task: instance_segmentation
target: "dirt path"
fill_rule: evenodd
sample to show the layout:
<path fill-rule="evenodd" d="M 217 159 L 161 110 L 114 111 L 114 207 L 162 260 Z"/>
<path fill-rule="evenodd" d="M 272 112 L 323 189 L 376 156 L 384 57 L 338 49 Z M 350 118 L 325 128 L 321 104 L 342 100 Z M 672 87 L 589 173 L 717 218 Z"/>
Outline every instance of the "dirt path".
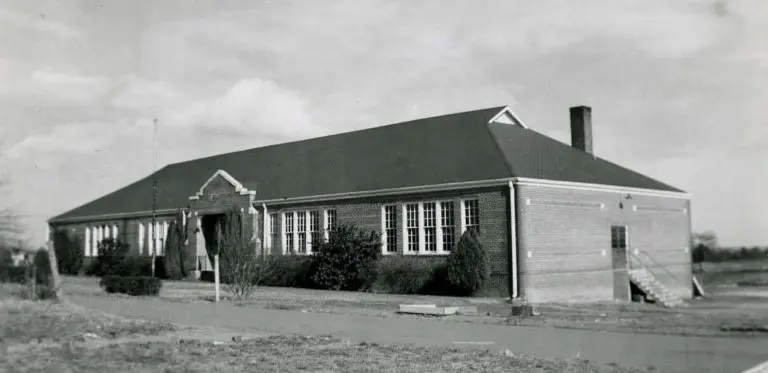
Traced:
<path fill-rule="evenodd" d="M 357 341 L 393 344 L 406 343 L 427 346 L 448 346 L 470 348 L 508 349 L 516 353 L 553 357 L 580 357 L 601 362 L 642 367 L 652 365 L 664 372 L 686 371 L 697 372 L 740 372 L 768 359 L 768 339 L 742 338 L 716 338 L 626 334 L 592 331 L 457 323 L 406 317 L 394 317 L 389 318 L 238 307 L 228 304 L 189 304 L 169 302 L 158 299 L 139 299 L 96 296 L 72 295 L 70 299 L 73 303 L 126 317 L 171 322 L 179 324 L 213 328 L 218 332 L 267 333 L 319 335 L 328 334 Z"/>

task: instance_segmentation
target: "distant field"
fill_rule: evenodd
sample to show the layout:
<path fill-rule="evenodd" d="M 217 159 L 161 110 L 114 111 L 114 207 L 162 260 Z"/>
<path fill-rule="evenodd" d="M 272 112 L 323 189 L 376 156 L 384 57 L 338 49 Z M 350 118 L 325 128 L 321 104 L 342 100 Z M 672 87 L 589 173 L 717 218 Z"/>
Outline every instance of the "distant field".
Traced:
<path fill-rule="evenodd" d="M 705 287 L 720 286 L 764 286 L 768 287 L 768 260 L 760 261 L 736 261 L 712 263 L 703 263 L 694 267 L 698 279 L 702 282 Z"/>

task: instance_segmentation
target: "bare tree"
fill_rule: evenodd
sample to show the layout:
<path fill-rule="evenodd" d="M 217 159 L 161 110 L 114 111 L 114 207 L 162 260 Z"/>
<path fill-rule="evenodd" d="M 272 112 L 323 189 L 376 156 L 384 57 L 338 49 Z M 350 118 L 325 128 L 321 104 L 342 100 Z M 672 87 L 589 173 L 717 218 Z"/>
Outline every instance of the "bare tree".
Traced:
<path fill-rule="evenodd" d="M 246 227 L 243 223 L 243 217 L 240 211 L 233 209 L 225 214 L 224 218 L 220 222 L 221 241 L 219 244 L 220 268 L 225 291 L 230 292 L 237 300 L 248 300 L 259 285 L 272 275 L 275 268 L 275 262 L 271 256 L 259 254 L 252 236 L 248 234 Z"/>

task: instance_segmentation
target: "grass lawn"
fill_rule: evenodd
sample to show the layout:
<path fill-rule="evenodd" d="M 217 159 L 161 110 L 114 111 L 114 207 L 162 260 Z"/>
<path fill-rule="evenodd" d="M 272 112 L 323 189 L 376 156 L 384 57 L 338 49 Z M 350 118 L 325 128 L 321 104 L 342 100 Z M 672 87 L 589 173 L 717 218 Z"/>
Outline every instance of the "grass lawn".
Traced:
<path fill-rule="evenodd" d="M 125 320 L 64 304 L 56 304 L 44 301 L 34 302 L 16 299 L 7 291 L 0 289 L 0 336 L 4 354 L 0 354 L 0 365 L 10 372 L 221 372 L 259 371 L 264 372 L 453 372 L 653 372 L 653 368 L 642 369 L 624 368 L 613 365 L 600 365 L 580 359 L 542 359 L 529 356 L 518 356 L 508 351 L 473 350 L 356 344 L 330 337 L 275 336 L 223 342 L 184 336 L 194 336 L 193 331 L 180 329 L 169 324 Z"/>
<path fill-rule="evenodd" d="M 406 303 L 416 304 L 423 303 L 443 305 L 473 306 L 477 308 L 477 314 L 450 316 L 449 321 L 557 327 L 665 334 L 696 335 L 745 335 L 743 331 L 733 333 L 722 328 L 733 326 L 768 326 L 768 307 L 759 306 L 768 302 L 751 300 L 728 301 L 712 300 L 698 300 L 691 303 L 690 307 L 679 309 L 669 309 L 650 304 L 629 303 L 549 304 L 537 305 L 536 309 L 541 315 L 536 317 L 520 318 L 510 316 L 510 306 L 500 299 L 481 299 L 400 295 L 264 287 L 258 289 L 252 300 L 238 303 L 245 307 L 304 310 L 308 312 L 320 312 L 388 317 L 417 317 L 395 314 L 399 304 Z M 176 302 L 210 302 L 214 295 L 214 287 L 211 283 L 165 281 L 160 295 L 163 299 Z M 73 277 L 64 277 L 66 292 L 92 295 L 107 296 L 97 285 L 98 279 Z M 222 297 L 227 301 L 227 294 L 222 291 Z M 754 304 L 752 308 L 739 306 Z M 765 332 L 755 332 L 766 336 Z"/>

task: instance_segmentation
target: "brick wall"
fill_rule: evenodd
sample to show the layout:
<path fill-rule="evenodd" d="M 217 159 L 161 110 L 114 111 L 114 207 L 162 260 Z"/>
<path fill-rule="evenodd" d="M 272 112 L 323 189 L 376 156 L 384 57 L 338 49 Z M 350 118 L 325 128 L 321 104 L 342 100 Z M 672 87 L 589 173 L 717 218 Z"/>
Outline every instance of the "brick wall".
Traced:
<path fill-rule="evenodd" d="M 656 262 L 650 262 L 649 266 L 666 286 L 684 297 L 691 297 L 691 256 L 687 249 L 690 235 L 689 200 L 632 195 L 632 199 L 625 199 L 626 194 L 530 186 L 517 186 L 517 192 L 520 287 L 522 295 L 535 302 L 546 301 L 589 301 L 613 299 L 613 268 L 611 256 L 611 225 L 627 225 L 629 234 L 628 250 L 638 249 L 648 253 Z M 673 273 L 667 276 L 666 270 Z"/>
<path fill-rule="evenodd" d="M 509 295 L 508 284 L 509 280 L 508 210 L 508 188 L 485 188 L 481 189 L 422 194 L 408 194 L 383 197 L 333 201 L 311 204 L 268 206 L 268 213 L 278 213 L 279 218 L 282 212 L 315 210 L 321 212 L 326 209 L 336 209 L 338 223 L 354 223 L 363 229 L 382 233 L 382 209 L 384 205 L 396 204 L 398 231 L 398 256 L 404 252 L 403 235 L 404 220 L 403 205 L 410 202 L 445 201 L 450 200 L 454 201 L 454 218 L 456 225 L 456 242 L 460 235 L 460 199 L 478 198 L 480 209 L 481 242 L 489 254 L 492 272 L 492 284 L 484 293 L 488 295 L 505 297 Z M 277 242 L 273 243 L 272 252 L 276 254 L 282 253 L 282 234 Z M 282 219 L 278 218 L 278 230 L 282 233 Z M 444 260 L 446 256 L 434 256 L 432 260 Z"/>

